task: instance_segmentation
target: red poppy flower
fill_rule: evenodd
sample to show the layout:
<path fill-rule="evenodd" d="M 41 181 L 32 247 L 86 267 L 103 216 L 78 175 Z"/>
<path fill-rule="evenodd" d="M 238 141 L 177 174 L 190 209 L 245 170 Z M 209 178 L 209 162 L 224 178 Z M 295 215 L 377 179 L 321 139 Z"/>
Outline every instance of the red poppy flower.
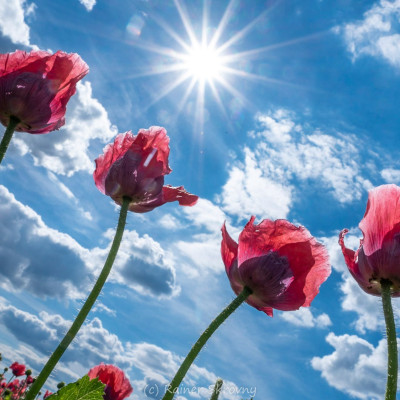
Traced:
<path fill-rule="evenodd" d="M 141 213 L 147 212 L 168 202 L 177 201 L 184 206 L 193 206 L 197 201 L 199 197 L 185 191 L 183 187 L 164 186 L 164 175 L 169 174 L 171 170 L 168 164 L 169 148 L 169 139 L 164 128 L 160 127 L 151 127 L 147 130 L 141 129 L 135 137 L 130 131 L 117 136 L 113 144 L 106 146 L 103 154 L 96 159 L 96 169 L 94 173 L 95 184 L 102 193 L 111 197 L 116 203 L 121 205 L 123 197 L 131 198 L 129 210 L 134 212 Z"/>
<path fill-rule="evenodd" d="M 25 374 L 25 369 L 26 369 L 25 365 L 14 362 L 14 363 L 10 365 L 10 367 L 12 371 L 13 375 L 17 376 L 21 376 Z"/>
<path fill-rule="evenodd" d="M 43 399 L 45 399 L 53 394 L 53 392 L 51 392 L 47 390 L 46 389 L 45 395 L 44 393 Z"/>
<path fill-rule="evenodd" d="M 11 115 L 20 121 L 15 130 L 34 134 L 45 133 L 58 129 L 65 123 L 64 117 L 68 100 L 75 93 L 77 82 L 85 76 L 89 70 L 87 64 L 75 53 L 68 54 L 60 51 L 54 54 L 43 51 L 33 51 L 29 53 L 18 50 L 14 53 L 0 54 L 0 122 L 7 127 Z"/>
<path fill-rule="evenodd" d="M 381 279 L 392 281 L 391 292 L 392 297 L 400 297 L 400 187 L 392 184 L 380 186 L 370 191 L 369 193 L 366 211 L 363 218 L 359 224 L 359 227 L 363 234 L 363 238 L 360 242 L 360 246 L 358 250 L 354 251 L 345 247 L 344 238 L 348 231 L 347 228 L 341 231 L 339 237 L 339 241 L 345 260 L 350 272 L 362 289 L 366 292 L 373 295 L 381 296 Z"/>
<path fill-rule="evenodd" d="M 91 369 L 88 373 L 89 378 L 92 379 L 98 377 L 99 380 L 106 385 L 103 396 L 104 400 L 123 400 L 131 394 L 133 390 L 128 379 L 125 376 L 124 372 L 116 366 L 112 365 L 101 364 Z"/>
<path fill-rule="evenodd" d="M 297 227 L 286 220 L 263 220 L 259 225 L 254 225 L 254 215 L 242 230 L 237 243 L 230 237 L 224 223 L 222 230 L 221 254 L 232 289 L 237 295 L 246 287 L 251 288 L 252 294 L 246 299 L 247 303 L 270 316 L 273 316 L 273 308 L 285 311 L 297 310 L 302 306 L 307 308 L 318 293 L 320 285 L 326 280 L 330 273 L 330 267 L 328 253 L 322 244 L 316 242 L 315 238 L 302 226 Z"/>

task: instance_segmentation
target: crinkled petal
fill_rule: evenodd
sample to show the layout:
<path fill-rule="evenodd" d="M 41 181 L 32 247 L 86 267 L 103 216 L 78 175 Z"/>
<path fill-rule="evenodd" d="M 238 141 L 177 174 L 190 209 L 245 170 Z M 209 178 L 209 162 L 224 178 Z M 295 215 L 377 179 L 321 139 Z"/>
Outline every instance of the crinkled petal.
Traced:
<path fill-rule="evenodd" d="M 222 257 L 227 275 L 229 276 L 229 271 L 232 266 L 232 262 L 233 263 L 235 259 L 237 264 L 237 259 L 238 245 L 231 237 L 228 233 L 226 229 L 225 221 L 221 229 L 222 233 L 221 252 Z"/>
<path fill-rule="evenodd" d="M 246 225 L 239 237 L 239 246 L 238 253 L 239 265 L 247 259 L 252 258 L 266 254 L 271 250 L 278 251 L 281 247 L 291 243 L 303 242 L 305 239 L 304 231 L 308 231 L 304 227 L 292 225 L 289 221 L 281 219 L 276 221 L 268 220 L 264 220 L 257 225 L 254 225 L 255 218 L 253 215 L 250 220 Z"/>
<path fill-rule="evenodd" d="M 93 175 L 95 183 L 98 189 L 105 195 L 105 180 L 110 168 L 113 163 L 124 155 L 133 143 L 135 138 L 131 131 L 127 131 L 129 132 L 122 133 L 116 136 L 114 143 L 108 145 L 104 148 L 103 153 L 95 160 L 96 168 Z"/>
<path fill-rule="evenodd" d="M 48 59 L 51 57 L 51 54 L 45 51 L 32 51 L 28 53 L 24 51 L 18 50 L 12 53 L 0 54 L 0 77 L 17 70 L 21 72 L 32 72 L 40 74 L 45 74 L 46 72 Z"/>
<path fill-rule="evenodd" d="M 163 187 L 163 199 L 164 203 L 169 202 L 178 201 L 180 206 L 194 206 L 198 200 L 198 196 L 190 193 L 185 190 L 183 186 L 175 187 L 169 186 L 171 185 L 167 185 Z"/>
<path fill-rule="evenodd" d="M 368 201 L 365 214 L 359 226 L 364 235 L 363 246 L 365 255 L 368 256 L 372 254 L 383 247 L 384 240 L 389 243 L 399 242 L 392 239 L 400 234 L 400 187 L 391 184 L 389 185 L 383 185 L 369 191 Z"/>
<path fill-rule="evenodd" d="M 89 378 L 93 379 L 97 377 L 100 381 L 106 385 L 104 393 L 104 400 L 122 400 L 129 396 L 133 391 L 129 381 L 126 377 L 123 371 L 114 365 L 101 364 L 97 366 L 92 368 L 88 373 Z"/>
<path fill-rule="evenodd" d="M 76 83 L 88 73 L 89 69 L 86 63 L 76 54 L 69 54 L 59 51 L 53 54 L 42 51 L 33 51 L 29 53 L 22 51 L 12 53 L 0 55 L 0 121 L 7 126 L 10 115 L 17 117 L 21 121 L 16 128 L 16 130 L 35 134 L 46 133 L 60 128 L 65 122 L 66 105 L 70 98 L 76 91 Z"/>
<path fill-rule="evenodd" d="M 148 162 L 161 163 L 162 169 L 161 174 L 165 175 L 170 173 L 172 171 L 168 165 L 169 147 L 169 138 L 165 129 L 165 128 L 157 126 L 153 126 L 148 129 L 140 129 L 136 138 L 135 143 L 139 146 L 145 151 L 155 148 L 157 149 L 157 153 L 152 155 L 150 150 L 149 153 L 149 158 Z"/>
<path fill-rule="evenodd" d="M 331 272 L 328 252 L 323 245 L 317 242 L 306 229 L 302 227 L 304 236 L 303 238 L 304 242 L 293 243 L 280 247 L 279 254 L 287 257 L 291 269 L 294 277 L 293 281 L 286 291 L 276 299 L 276 301 L 272 306 L 277 309 L 286 311 L 291 310 L 295 310 L 302 306 L 307 308 L 319 292 L 319 288 L 323 282 L 327 279 Z"/>
<path fill-rule="evenodd" d="M 260 309 L 264 307 L 285 310 L 295 310 L 302 306 L 308 306 L 318 293 L 320 285 L 326 280 L 331 271 L 328 254 L 324 246 L 318 243 L 304 227 L 296 226 L 285 220 L 274 221 L 266 220 L 255 226 L 253 216 L 239 236 L 238 251 L 238 261 L 240 276 L 245 285 L 255 292 L 248 298 Z M 263 275 L 266 279 L 263 284 Z"/>

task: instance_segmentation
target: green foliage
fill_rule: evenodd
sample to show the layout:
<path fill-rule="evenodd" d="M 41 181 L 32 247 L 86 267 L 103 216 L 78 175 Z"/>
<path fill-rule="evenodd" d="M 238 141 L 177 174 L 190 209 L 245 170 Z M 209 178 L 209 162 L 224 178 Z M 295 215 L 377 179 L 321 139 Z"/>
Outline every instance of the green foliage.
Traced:
<path fill-rule="evenodd" d="M 103 400 L 103 397 L 105 385 L 96 378 L 91 380 L 87 375 L 77 381 L 73 383 L 67 385 L 63 387 L 57 392 L 46 398 L 49 400 Z"/>

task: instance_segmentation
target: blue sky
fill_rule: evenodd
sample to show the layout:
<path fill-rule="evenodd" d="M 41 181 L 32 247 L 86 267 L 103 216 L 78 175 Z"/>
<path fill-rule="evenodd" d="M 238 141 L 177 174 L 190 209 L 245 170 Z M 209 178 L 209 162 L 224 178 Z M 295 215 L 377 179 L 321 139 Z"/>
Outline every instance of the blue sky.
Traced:
<path fill-rule="evenodd" d="M 90 72 L 78 85 L 77 94 L 69 101 L 64 128 L 46 135 L 15 134 L 0 171 L 0 287 L 0 341 L 5 364 L 18 360 L 38 371 L 75 316 L 105 260 L 118 216 L 118 208 L 95 188 L 92 176 L 94 160 L 117 133 L 158 125 L 166 127 L 170 138 L 172 173 L 166 177 L 166 184 L 181 185 L 201 198 L 195 208 L 183 208 L 172 202 L 144 215 L 129 213 L 124 239 L 113 271 L 89 320 L 47 384 L 50 389 L 60 380 L 69 382 L 85 374 L 93 366 L 101 362 L 117 364 L 127 373 L 134 389 L 131 399 L 145 400 L 150 387 L 162 387 L 172 378 L 181 360 L 207 325 L 233 298 L 219 252 L 223 220 L 235 239 L 252 214 L 259 220 L 284 218 L 307 227 L 329 249 L 333 271 L 309 309 L 292 312 L 276 312 L 272 319 L 245 304 L 214 335 L 189 372 L 178 399 L 209 399 L 208 387 L 220 376 L 226 383 L 220 399 L 294 399 L 380 399 L 384 390 L 386 365 L 383 318 L 380 299 L 364 294 L 350 277 L 337 244 L 338 231 L 349 228 L 346 244 L 357 249 L 361 232 L 356 228 L 364 213 L 368 190 L 384 183 L 400 183 L 398 102 L 400 89 L 400 0 L 359 2 L 315 0 L 285 1 L 120 0 L 113 2 L 98 0 L 0 0 L 0 47 L 3 53 L 20 49 L 60 50 L 79 53 L 90 67 Z M 182 66 L 182 60 L 206 31 L 207 43 L 213 38 L 225 64 L 205 84 L 191 61 Z M 393 300 L 396 316 L 400 316 L 397 299 Z"/>

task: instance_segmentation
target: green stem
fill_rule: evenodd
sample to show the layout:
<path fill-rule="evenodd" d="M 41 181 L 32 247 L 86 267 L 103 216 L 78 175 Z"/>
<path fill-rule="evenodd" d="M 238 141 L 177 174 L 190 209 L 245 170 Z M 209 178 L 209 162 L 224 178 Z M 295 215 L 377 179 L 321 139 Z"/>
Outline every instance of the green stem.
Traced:
<path fill-rule="evenodd" d="M 245 287 L 241 293 L 214 319 L 206 330 L 202 334 L 193 346 L 168 387 L 162 400 L 172 400 L 179 386 L 194 360 L 208 340 L 221 324 L 243 303 L 252 292 L 249 288 Z"/>
<path fill-rule="evenodd" d="M 217 379 L 216 384 L 215 384 L 213 392 L 211 396 L 210 400 L 218 400 L 219 395 L 223 384 L 223 380 L 221 379 Z"/>
<path fill-rule="evenodd" d="M 398 370 L 398 356 L 396 332 L 395 324 L 391 300 L 391 288 L 392 282 L 383 278 L 381 281 L 382 295 L 383 310 L 385 318 L 388 349 L 388 373 L 385 400 L 396 400 Z"/>
<path fill-rule="evenodd" d="M 0 165 L 6 153 L 6 152 L 16 127 L 20 121 L 19 119 L 13 116 L 10 116 L 9 122 L 7 127 L 0 144 Z"/>
<path fill-rule="evenodd" d="M 131 199 L 127 197 L 124 197 L 120 212 L 118 224 L 114 239 L 110 251 L 103 268 L 92 290 L 83 306 L 72 325 L 56 349 L 50 357 L 46 364 L 25 396 L 25 400 L 33 400 L 41 388 L 63 354 L 78 332 L 99 295 L 110 272 L 121 242 L 126 221 L 128 207 Z"/>

